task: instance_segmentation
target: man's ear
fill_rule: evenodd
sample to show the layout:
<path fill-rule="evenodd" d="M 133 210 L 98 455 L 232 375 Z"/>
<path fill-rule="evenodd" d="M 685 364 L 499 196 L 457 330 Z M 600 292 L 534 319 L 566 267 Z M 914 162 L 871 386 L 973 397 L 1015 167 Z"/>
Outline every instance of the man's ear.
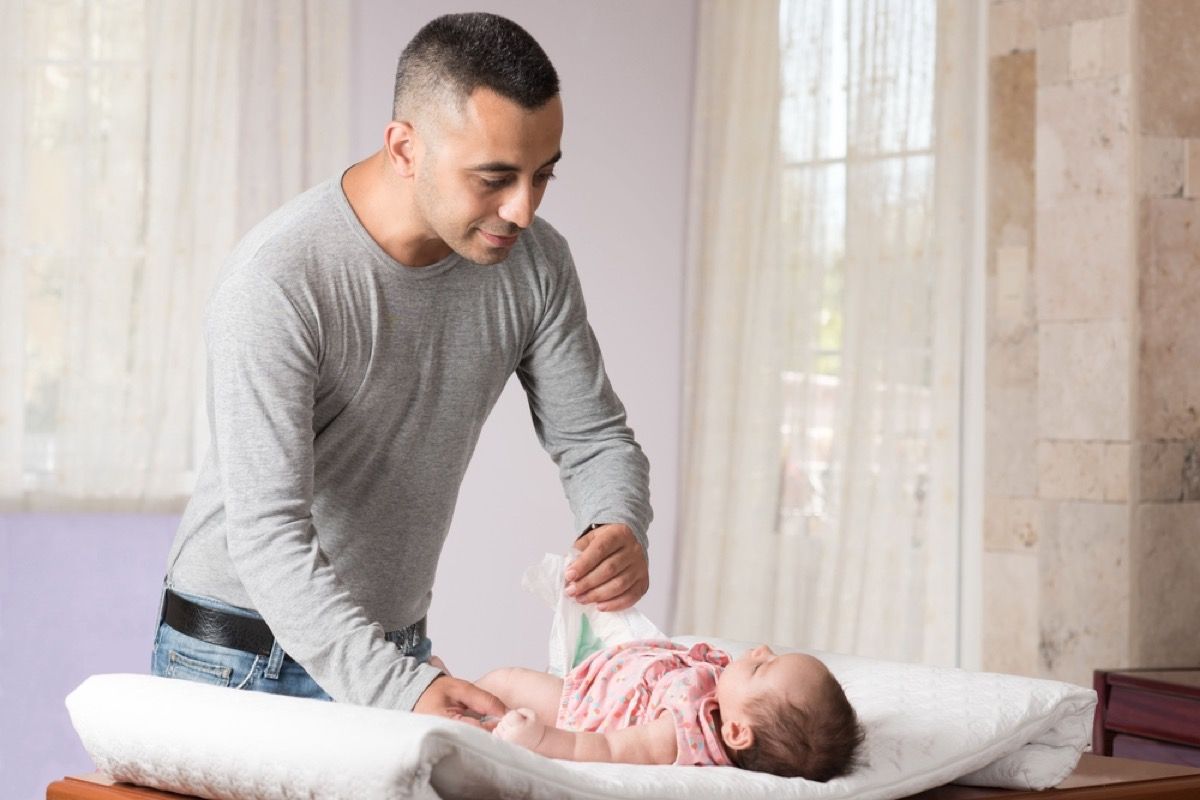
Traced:
<path fill-rule="evenodd" d="M 411 123 L 406 122 L 391 121 L 385 131 L 385 149 L 390 163 L 395 173 L 399 176 L 409 178 L 415 176 L 415 156 L 417 149 L 417 142 L 416 133 Z"/>
<path fill-rule="evenodd" d="M 752 728 L 746 723 L 733 720 L 722 722 L 721 731 L 722 739 L 728 748 L 739 751 L 750 747 L 754 741 L 754 734 Z"/>

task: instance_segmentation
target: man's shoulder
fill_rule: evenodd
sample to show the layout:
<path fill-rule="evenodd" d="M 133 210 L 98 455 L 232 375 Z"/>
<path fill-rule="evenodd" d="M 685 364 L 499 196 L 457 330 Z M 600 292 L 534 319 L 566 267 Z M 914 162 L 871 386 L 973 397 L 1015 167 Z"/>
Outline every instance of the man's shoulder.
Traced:
<path fill-rule="evenodd" d="M 326 254 L 346 245 L 342 242 L 347 236 L 347 227 L 333 193 L 337 187 L 336 179 L 331 179 L 314 186 L 289 200 L 258 223 L 243 236 L 228 257 L 217 283 L 223 283 L 239 275 L 246 276 L 249 272 L 283 285 L 306 281 L 311 270 Z"/>
<path fill-rule="evenodd" d="M 327 239 L 331 231 L 342 224 L 341 212 L 337 205 L 333 191 L 337 185 L 332 178 L 316 185 L 289 200 L 255 225 L 242 239 L 234 249 L 231 260 L 244 259 L 261 260 L 279 252 L 304 252 L 311 249 L 311 244 Z"/>
<path fill-rule="evenodd" d="M 534 243 L 543 249 L 556 253 L 565 253 L 569 251 L 567 240 L 550 222 L 540 216 L 535 216 L 533 223 L 529 227 L 528 232 Z"/>
<path fill-rule="evenodd" d="M 533 222 L 526 231 L 523 237 L 525 250 L 527 257 L 538 271 L 556 275 L 574 269 L 567 239 L 547 221 L 540 217 L 535 217 Z"/>

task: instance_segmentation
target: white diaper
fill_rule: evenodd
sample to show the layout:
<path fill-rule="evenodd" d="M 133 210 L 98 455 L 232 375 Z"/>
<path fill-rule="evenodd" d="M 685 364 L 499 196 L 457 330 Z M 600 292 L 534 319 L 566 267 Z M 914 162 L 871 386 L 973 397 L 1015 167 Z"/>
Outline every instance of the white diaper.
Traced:
<path fill-rule="evenodd" d="M 636 639 L 668 638 L 647 617 L 635 608 L 617 612 L 601 612 L 594 605 L 584 606 L 565 594 L 565 568 L 580 554 L 573 550 L 565 556 L 547 553 L 540 562 L 529 567 L 522 576 L 522 586 L 545 602 L 554 612 L 549 640 L 549 672 L 560 677 L 593 653 L 605 647 Z"/>

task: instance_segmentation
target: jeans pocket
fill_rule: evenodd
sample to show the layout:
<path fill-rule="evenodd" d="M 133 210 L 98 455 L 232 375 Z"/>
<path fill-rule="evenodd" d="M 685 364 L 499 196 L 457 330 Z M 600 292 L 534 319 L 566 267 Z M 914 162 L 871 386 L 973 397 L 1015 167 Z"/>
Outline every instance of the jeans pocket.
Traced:
<path fill-rule="evenodd" d="M 165 677 L 180 679 L 226 687 L 230 685 L 233 671 L 231 667 L 208 663 L 181 654 L 173 650 L 168 653 L 168 661 L 165 671 Z"/>

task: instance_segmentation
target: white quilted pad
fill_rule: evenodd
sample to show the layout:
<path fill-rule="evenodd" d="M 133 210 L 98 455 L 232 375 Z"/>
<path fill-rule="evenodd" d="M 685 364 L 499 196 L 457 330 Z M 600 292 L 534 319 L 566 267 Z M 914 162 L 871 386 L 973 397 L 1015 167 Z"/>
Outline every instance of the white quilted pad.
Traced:
<path fill-rule="evenodd" d="M 843 684 L 867 731 L 866 766 L 846 777 L 822 784 L 726 768 L 584 764 L 546 759 L 462 724 L 413 714 L 231 690 L 145 675 L 96 675 L 85 680 L 66 700 L 73 724 L 98 768 L 119 780 L 220 800 L 307 798 L 381 799 L 386 798 L 704 798 L 899 798 L 955 780 L 976 785 L 1036 789 L 1054 785 L 1072 771 L 1090 737 L 1095 692 L 1069 684 L 993 674 L 926 667 L 809 651 L 822 658 Z M 713 645 L 739 654 L 745 645 L 708 639 Z"/>

